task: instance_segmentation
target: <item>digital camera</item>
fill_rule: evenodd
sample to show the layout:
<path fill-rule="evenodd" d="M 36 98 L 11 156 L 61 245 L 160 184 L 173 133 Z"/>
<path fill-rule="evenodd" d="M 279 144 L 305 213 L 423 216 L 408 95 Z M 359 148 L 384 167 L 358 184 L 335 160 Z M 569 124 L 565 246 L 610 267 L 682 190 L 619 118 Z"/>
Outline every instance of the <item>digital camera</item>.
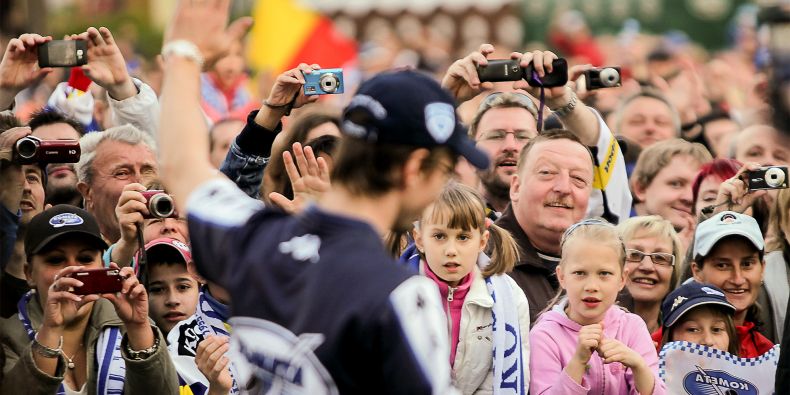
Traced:
<path fill-rule="evenodd" d="M 568 65 L 566 59 L 562 58 L 559 58 L 552 61 L 552 71 L 547 73 L 542 77 L 540 79 L 540 83 L 533 78 L 534 66 L 531 62 L 528 67 L 525 68 L 524 78 L 531 87 L 557 87 L 564 86 L 568 80 Z"/>
<path fill-rule="evenodd" d="M 87 43 L 83 40 L 54 40 L 38 45 L 37 50 L 39 67 L 70 67 L 79 66 L 87 64 L 88 58 Z"/>
<path fill-rule="evenodd" d="M 14 149 L 15 153 L 14 158 L 17 163 L 22 164 L 45 163 L 76 163 L 79 161 L 81 152 L 78 140 L 41 140 L 40 138 L 32 136 L 26 136 L 16 142 Z"/>
<path fill-rule="evenodd" d="M 146 205 L 148 209 L 148 215 L 144 215 L 144 218 L 176 218 L 177 215 L 172 197 L 161 190 L 149 190 L 141 192 L 146 200 Z"/>
<path fill-rule="evenodd" d="M 749 190 L 783 189 L 788 187 L 788 168 L 784 166 L 769 166 L 759 168 L 759 169 L 746 172 L 746 177 L 748 181 L 748 186 Z"/>
<path fill-rule="evenodd" d="M 520 65 L 520 59 L 511 59 L 507 60 L 503 59 L 498 59 L 496 60 L 489 60 L 487 66 L 477 66 L 477 71 L 480 82 L 518 81 L 524 78 L 524 71 Z"/>
<path fill-rule="evenodd" d="M 99 269 L 90 269 L 72 273 L 67 276 L 73 278 L 80 280 L 84 285 L 74 288 L 73 293 L 77 295 L 103 294 L 108 293 L 116 293 L 122 291 L 122 286 L 123 278 L 120 274 L 120 269 L 104 268 Z"/>
<path fill-rule="evenodd" d="M 305 81 L 304 88 L 304 92 L 305 96 L 331 94 L 342 94 L 344 91 L 343 72 L 343 68 L 336 68 L 332 69 L 324 69 L 314 70 L 308 74 L 304 74 Z"/>
<path fill-rule="evenodd" d="M 621 76 L 621 67 L 603 67 L 605 68 L 591 69 L 584 72 L 586 83 L 586 90 L 592 90 L 606 88 L 618 87 L 622 85 Z"/>

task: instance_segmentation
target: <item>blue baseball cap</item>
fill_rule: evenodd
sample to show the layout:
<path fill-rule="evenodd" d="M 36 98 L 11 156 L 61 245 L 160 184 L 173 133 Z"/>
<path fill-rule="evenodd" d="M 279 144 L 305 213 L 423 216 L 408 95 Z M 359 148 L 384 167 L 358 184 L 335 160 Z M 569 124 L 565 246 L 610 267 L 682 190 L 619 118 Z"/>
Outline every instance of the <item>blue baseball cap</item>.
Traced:
<path fill-rule="evenodd" d="M 702 305 L 711 304 L 722 306 L 735 312 L 735 307 L 728 301 L 720 288 L 710 284 L 705 284 L 694 281 L 690 281 L 676 289 L 666 296 L 662 304 L 663 327 L 670 327 L 674 325 L 680 317 L 694 308 Z"/>
<path fill-rule="evenodd" d="M 455 153 L 467 159 L 471 164 L 480 169 L 487 169 L 489 165 L 489 158 L 484 152 L 479 150 L 467 135 L 467 129 L 460 121 L 455 111 L 455 103 L 450 94 L 441 87 L 439 83 L 427 75 L 411 70 L 404 70 L 381 73 L 363 83 L 344 111 L 341 129 L 345 135 L 378 144 L 399 144 L 427 148 L 446 146 Z"/>

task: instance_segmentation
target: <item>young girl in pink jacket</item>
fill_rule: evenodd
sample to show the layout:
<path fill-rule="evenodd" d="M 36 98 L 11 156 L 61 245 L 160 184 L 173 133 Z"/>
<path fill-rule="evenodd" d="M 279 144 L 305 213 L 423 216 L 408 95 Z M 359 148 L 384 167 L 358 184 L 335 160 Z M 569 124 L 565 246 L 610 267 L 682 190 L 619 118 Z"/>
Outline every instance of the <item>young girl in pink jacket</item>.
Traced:
<path fill-rule="evenodd" d="M 561 241 L 561 261 L 555 271 L 565 296 L 558 295 L 559 304 L 550 304 L 549 310 L 540 315 L 530 334 L 531 354 L 531 375 L 530 394 L 665 394 L 665 386 L 658 376 L 658 357 L 644 321 L 639 316 L 627 312 L 614 304 L 618 293 L 625 285 L 624 263 L 625 247 L 615 227 L 604 221 L 592 219 L 583 221 L 568 228 Z"/>

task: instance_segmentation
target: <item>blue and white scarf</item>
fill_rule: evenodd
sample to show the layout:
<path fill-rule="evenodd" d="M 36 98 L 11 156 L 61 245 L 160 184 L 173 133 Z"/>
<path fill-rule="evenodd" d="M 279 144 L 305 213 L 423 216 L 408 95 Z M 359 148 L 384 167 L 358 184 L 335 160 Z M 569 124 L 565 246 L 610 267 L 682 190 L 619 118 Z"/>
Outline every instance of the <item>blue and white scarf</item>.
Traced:
<path fill-rule="evenodd" d="M 168 349 L 177 371 L 179 378 L 179 386 L 184 387 L 189 387 L 193 394 L 200 395 L 207 393 L 210 381 L 198 370 L 195 359 L 198 344 L 209 335 L 230 337 L 230 327 L 226 322 L 228 318 L 228 308 L 212 297 L 202 289 L 199 294 L 199 300 L 195 314 L 185 320 L 178 323 L 167 335 Z M 233 378 L 233 383 L 230 394 L 236 394 L 240 393 L 236 380 L 237 374 L 233 362 L 230 363 L 230 371 Z"/>
<path fill-rule="evenodd" d="M 98 366 L 97 388 L 96 393 L 100 395 L 119 395 L 123 394 L 124 388 L 126 367 L 121 352 L 121 344 L 122 336 L 119 327 L 109 326 L 103 329 L 98 338 L 96 346 L 96 359 Z M 27 306 L 34 294 L 31 290 L 22 297 L 18 303 L 18 317 L 22 323 L 31 341 L 35 338 L 36 332 L 31 323 L 28 312 Z M 64 395 L 66 391 L 62 382 L 57 391 L 57 395 Z"/>
<path fill-rule="evenodd" d="M 493 339 L 494 395 L 507 394 L 518 394 L 523 395 L 527 394 L 527 386 L 525 373 L 526 365 L 522 345 L 522 335 L 520 326 L 519 315 L 515 302 L 516 298 L 505 274 L 489 276 L 485 280 L 487 288 L 494 302 L 492 309 L 493 325 Z"/>

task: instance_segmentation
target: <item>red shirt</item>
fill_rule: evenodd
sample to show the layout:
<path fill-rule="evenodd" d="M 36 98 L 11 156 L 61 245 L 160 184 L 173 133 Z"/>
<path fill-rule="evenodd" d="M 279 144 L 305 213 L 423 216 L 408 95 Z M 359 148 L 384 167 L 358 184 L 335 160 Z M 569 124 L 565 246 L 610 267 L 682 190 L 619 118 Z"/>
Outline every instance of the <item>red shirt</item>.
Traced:
<path fill-rule="evenodd" d="M 736 326 L 736 331 L 739 343 L 739 357 L 744 358 L 754 358 L 762 355 L 771 349 L 775 345 L 755 329 L 755 324 L 751 322 L 745 322 L 743 326 Z M 650 335 L 655 344 L 658 352 L 660 352 L 663 333 L 663 326 Z"/>

